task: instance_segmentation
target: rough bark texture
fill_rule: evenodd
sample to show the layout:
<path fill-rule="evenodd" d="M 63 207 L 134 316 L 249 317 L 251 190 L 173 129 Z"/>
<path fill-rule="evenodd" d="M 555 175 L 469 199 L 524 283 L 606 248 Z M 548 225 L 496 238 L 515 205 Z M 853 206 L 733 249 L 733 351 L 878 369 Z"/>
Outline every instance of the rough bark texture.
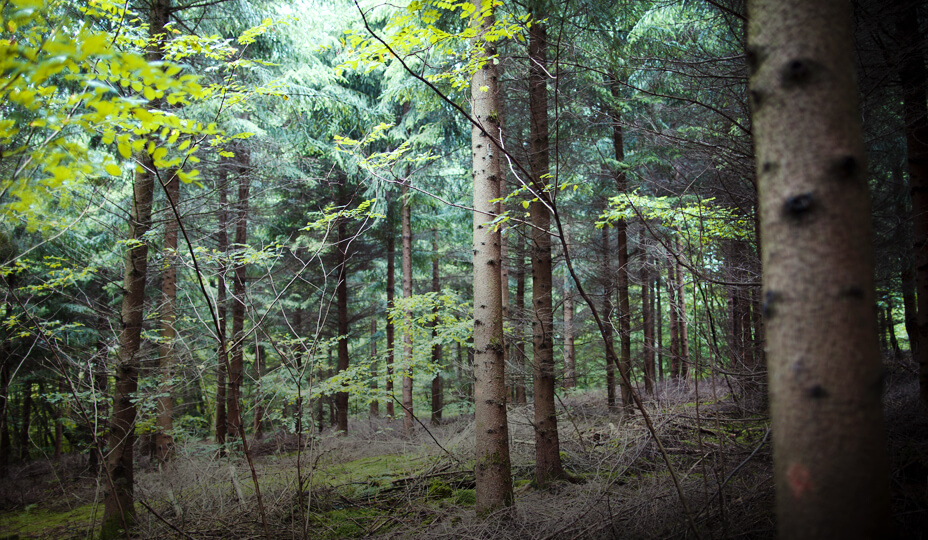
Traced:
<path fill-rule="evenodd" d="M 231 356 L 227 397 L 228 436 L 241 438 L 245 432 L 242 415 L 242 389 L 244 378 L 244 337 L 246 278 L 246 270 L 243 263 L 237 261 L 233 267 L 232 331 Z M 235 229 L 235 240 L 238 252 L 243 249 L 247 242 L 247 227 L 249 208 L 250 173 L 247 168 L 251 157 L 246 149 L 239 146 L 236 150 L 236 172 L 238 179 L 238 196 L 236 204 Z"/>
<path fill-rule="evenodd" d="M 413 294 L 412 281 L 412 248 L 411 207 L 408 190 L 408 186 L 404 184 L 402 188 L 402 258 L 401 256 L 403 298 L 408 301 Z M 414 429 L 413 406 L 413 379 L 412 372 L 413 350 L 413 342 L 411 333 L 407 331 L 404 335 L 403 365 L 404 371 L 402 390 L 402 405 L 404 410 L 403 421 L 404 435 L 411 435 Z M 411 327 L 412 312 L 408 311 L 403 314 L 407 319 L 407 328 Z"/>
<path fill-rule="evenodd" d="M 900 74 L 902 86 L 909 180 L 914 219 L 913 232 L 913 243 L 915 258 L 915 275 L 917 306 L 916 324 L 917 330 L 913 357 L 919 365 L 921 399 L 928 403 L 928 322 L 928 106 L 926 102 L 926 90 L 928 83 L 924 55 L 920 46 L 923 37 L 919 28 L 916 2 L 904 2 L 905 7 L 901 12 L 897 23 L 898 41 L 903 53 Z"/>
<path fill-rule="evenodd" d="M 226 339 L 227 323 L 227 293 L 226 278 L 227 266 L 225 262 L 221 262 L 217 271 L 217 315 L 219 326 L 219 342 L 217 348 L 217 382 L 216 405 L 216 418 L 215 422 L 216 440 L 219 445 L 224 445 L 228 431 L 227 404 L 227 375 L 229 366 L 228 343 Z M 217 247 L 220 254 L 220 261 L 225 261 L 228 251 L 228 189 L 226 168 L 220 168 L 218 221 L 217 242 Z"/>
<path fill-rule="evenodd" d="M 663 331 L 663 313 L 661 295 L 661 281 L 660 270 L 658 267 L 655 281 L 655 285 L 653 290 L 655 298 L 656 307 L 655 307 L 656 335 L 655 343 L 657 355 L 658 380 L 663 381 L 665 377 L 664 364 Z"/>
<path fill-rule="evenodd" d="M 554 326 L 553 321 L 553 271 L 550 226 L 551 217 L 548 207 L 552 202 L 548 192 L 541 187 L 550 182 L 547 178 L 549 171 L 549 143 L 546 58 L 547 44 L 546 24 L 537 22 L 529 28 L 530 144 L 530 165 L 537 197 L 531 202 L 529 210 L 532 223 L 532 300 L 534 420 L 536 465 L 536 483 L 543 488 L 551 481 L 565 476 L 560 457 L 555 400 Z M 533 12 L 533 18 L 539 19 L 545 15 Z"/>
<path fill-rule="evenodd" d="M 180 193 L 180 181 L 174 170 L 170 170 L 161 181 L 165 182 L 165 193 L 169 199 L 167 203 L 163 250 L 165 259 L 162 271 L 161 328 L 161 336 L 162 342 L 159 347 L 160 359 L 160 374 L 162 381 L 158 403 L 157 431 L 155 435 L 156 458 L 162 462 L 168 461 L 173 455 L 173 386 L 171 382 L 175 374 L 175 335 L 177 283 L 177 270 L 176 253 L 178 245 L 178 224 L 172 207 L 179 205 Z"/>
<path fill-rule="evenodd" d="M 763 237 L 764 298 L 779 538 L 786 539 L 890 537 L 888 471 L 881 408 L 881 374 L 877 336 L 870 214 L 864 149 L 857 106 L 849 1 L 758 0 L 749 2 L 748 57 Z"/>
<path fill-rule="evenodd" d="M 667 259 L 667 269 L 668 277 L 667 282 L 670 340 L 670 347 L 668 353 L 670 357 L 670 377 L 677 380 L 680 376 L 680 358 L 679 321 L 676 295 L 677 291 L 675 270 L 676 268 L 672 260 Z"/>
<path fill-rule="evenodd" d="M 471 83 L 472 115 L 483 129 L 472 128 L 473 179 L 474 187 L 473 259 L 474 277 L 474 347 L 476 450 L 476 511 L 479 516 L 513 503 L 509 450 L 509 437 L 506 404 L 505 370 L 502 358 L 503 340 L 499 233 L 489 224 L 498 211 L 498 203 L 492 202 L 499 197 L 501 173 L 497 159 L 500 103 L 498 92 L 498 78 L 494 61 L 484 61 L 473 77 Z M 473 0 L 477 12 L 486 15 L 478 18 L 481 34 L 493 24 L 493 8 L 490 0 Z M 478 53 L 482 59 L 488 59 L 496 54 L 494 46 L 478 37 L 474 41 L 483 50 Z"/>
<path fill-rule="evenodd" d="M 630 383 L 631 367 L 631 319 L 629 293 L 629 254 L 627 244 L 627 224 L 625 220 L 618 220 L 615 224 L 617 243 L 617 254 L 618 262 L 617 277 L 618 309 L 619 333 L 621 348 L 619 361 L 621 394 L 623 409 L 627 412 L 632 411 L 632 399 Z M 616 162 L 622 163 L 625 159 L 624 148 L 624 139 L 619 110 L 612 107 L 610 111 L 613 136 L 613 148 Z M 622 194 L 627 193 L 628 189 L 627 176 L 623 168 L 619 167 L 614 173 L 617 193 Z M 613 74 L 610 78 L 610 89 L 613 100 L 618 103 L 620 96 L 618 80 Z"/>
<path fill-rule="evenodd" d="M 686 281 L 684 268 L 679 258 L 676 258 L 676 270 L 675 275 L 677 291 L 675 297 L 676 304 L 675 311 L 677 315 L 678 341 L 678 348 L 680 372 L 681 378 L 687 379 L 690 363 L 688 332 L 688 318 L 686 308 L 686 302 L 685 287 Z M 682 253 L 682 244 L 678 236 L 676 244 L 677 253 Z"/>
<path fill-rule="evenodd" d="M 104 523 L 102 537 L 113 538 L 126 534 L 134 519 L 134 462 L 135 424 L 137 409 L 133 397 L 137 390 L 140 365 L 139 355 L 144 308 L 145 287 L 148 265 L 148 246 L 142 238 L 151 229 L 154 182 L 151 157 L 147 153 L 139 155 L 141 165 L 135 176 L 130 222 L 130 240 L 135 240 L 127 255 L 121 316 L 121 330 L 119 334 L 112 411 L 110 421 L 106 462 L 107 475 L 104 502 Z M 162 30 L 167 18 L 157 19 L 153 12 L 152 33 L 156 27 L 153 21 L 160 20 Z"/>

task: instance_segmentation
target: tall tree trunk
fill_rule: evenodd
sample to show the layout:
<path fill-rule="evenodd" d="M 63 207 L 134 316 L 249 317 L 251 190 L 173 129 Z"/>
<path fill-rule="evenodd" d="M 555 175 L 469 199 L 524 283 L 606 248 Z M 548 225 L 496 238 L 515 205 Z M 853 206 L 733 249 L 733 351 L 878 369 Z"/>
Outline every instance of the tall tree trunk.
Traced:
<path fill-rule="evenodd" d="M 33 381 L 27 381 L 23 386 L 23 394 L 21 412 L 22 420 L 20 428 L 19 440 L 20 444 L 20 460 L 24 462 L 28 460 L 30 455 L 29 450 L 31 445 L 30 436 L 30 431 L 32 420 L 31 416 L 32 412 L 32 395 Z"/>
<path fill-rule="evenodd" d="M 401 216 L 402 236 L 402 258 L 403 298 L 408 302 L 413 293 L 412 286 L 412 246 L 411 207 L 408 189 L 409 177 L 402 187 L 402 212 Z M 404 435 L 408 436 L 412 434 L 414 428 L 413 407 L 413 377 L 412 373 L 413 349 L 412 332 L 404 332 L 404 355 L 403 359 L 404 371 L 402 394 L 402 405 L 404 410 L 403 423 Z M 403 313 L 407 320 L 407 328 L 411 327 L 412 312 L 408 309 Z"/>
<path fill-rule="evenodd" d="M 513 385 L 515 394 L 514 398 L 515 404 L 525 404 L 527 400 L 527 394 L 525 384 L 525 375 L 526 353 L 524 344 L 526 311 L 525 307 L 526 279 L 525 263 L 526 249 L 526 240 L 524 234 L 519 234 L 517 243 L 515 264 L 516 272 L 516 285 L 515 306 L 514 310 L 515 316 L 514 332 L 515 336 L 514 344 L 515 358 L 512 362 Z"/>
<path fill-rule="evenodd" d="M 0 373 L 0 479 L 7 475 L 9 466 L 11 445 L 9 423 L 9 408 L 10 369 L 11 361 L 9 347 L 5 342 L 0 345 Z"/>
<path fill-rule="evenodd" d="M 159 346 L 161 387 L 159 391 L 157 424 L 158 428 L 155 434 L 155 449 L 157 459 L 162 463 L 168 461 L 173 455 L 173 380 L 175 373 L 176 358 L 175 345 L 176 330 L 177 270 L 178 224 L 174 210 L 179 205 L 180 195 L 180 182 L 175 169 L 170 169 L 166 175 L 165 192 L 168 197 L 163 248 L 165 260 L 162 271 L 161 304 L 161 342 Z"/>
<path fill-rule="evenodd" d="M 369 407 L 369 416 L 373 418 L 379 417 L 379 413 L 378 384 L 377 379 L 378 375 L 377 366 L 378 362 L 376 333 L 377 335 L 377 317 L 372 315 L 371 320 L 370 336 L 371 358 L 371 370 L 370 374 L 371 384 L 371 392 L 372 398 Z"/>
<path fill-rule="evenodd" d="M 254 362 L 255 379 L 253 400 L 254 402 L 253 434 L 255 439 L 260 439 L 263 435 L 265 410 L 263 405 L 264 401 L 264 397 L 262 394 L 262 384 L 261 379 L 263 375 L 266 351 L 263 345 L 255 345 Z"/>
<path fill-rule="evenodd" d="M 130 223 L 130 246 L 127 255 L 121 316 L 122 329 L 119 335 L 112 410 L 110 421 L 106 462 L 107 476 L 104 504 L 104 522 L 101 538 L 114 538 L 127 534 L 135 518 L 133 494 L 134 488 L 134 461 L 135 425 L 137 409 L 134 399 L 138 386 L 142 324 L 144 319 L 144 301 L 148 262 L 148 247 L 144 237 L 152 226 L 152 211 L 154 184 L 153 163 L 150 155 L 144 152 L 137 157 L 141 162 L 135 174 Z M 167 20 L 166 6 L 158 2 L 152 12 L 151 34 L 162 33 Z"/>
<path fill-rule="evenodd" d="M 228 342 L 226 338 L 227 324 L 227 294 L 226 275 L 228 268 L 227 263 L 229 251 L 228 234 L 228 172 L 225 166 L 229 163 L 224 161 L 220 168 L 218 189 L 219 193 L 219 202 L 217 232 L 217 247 L 220 254 L 219 260 L 221 261 L 217 270 L 217 291 L 216 304 L 218 324 L 217 367 L 217 384 L 215 426 L 216 441 L 220 446 L 220 452 L 224 452 L 224 447 L 228 431 L 227 403 L 228 395 L 228 384 L 227 377 L 229 365 Z"/>
<path fill-rule="evenodd" d="M 685 284 L 686 282 L 684 268 L 677 257 L 675 275 L 677 291 L 675 296 L 676 306 L 678 334 L 678 348 L 680 372 L 681 378 L 687 379 L 690 363 L 688 331 L 688 318 L 686 308 Z M 682 245 L 678 236 L 676 243 L 677 253 L 682 254 Z"/>
<path fill-rule="evenodd" d="M 679 312 L 677 309 L 677 291 L 676 267 L 673 260 L 667 259 L 667 269 L 668 277 L 667 284 L 670 338 L 670 348 L 668 352 L 670 359 L 670 376 L 675 380 L 679 379 L 680 375 L 680 351 Z"/>
<path fill-rule="evenodd" d="M 395 247 L 394 214 L 388 197 L 386 225 L 388 229 L 386 234 L 387 238 L 386 254 L 387 262 L 387 279 L 386 286 L 387 308 L 388 312 L 392 312 L 395 304 L 394 298 L 395 292 Z M 394 402 L 395 398 L 394 392 L 395 328 L 392 318 L 387 317 L 386 324 L 386 336 L 387 346 L 385 391 L 386 395 L 386 409 L 387 415 L 391 420 L 395 418 Z"/>
<path fill-rule="evenodd" d="M 631 319 L 629 293 L 629 258 L 627 234 L 627 224 L 625 220 L 618 220 L 615 224 L 617 243 L 617 254 L 618 260 L 617 279 L 619 332 L 621 347 L 619 363 L 623 410 L 632 412 L 632 390 L 630 385 L 631 367 Z M 616 161 L 620 164 L 618 169 L 613 172 L 617 193 L 624 194 L 628 192 L 627 176 L 624 169 L 624 141 L 619 110 L 616 108 L 621 98 L 618 79 L 614 74 L 610 74 L 610 91 L 614 102 L 610 108 L 610 115 L 612 123 L 613 148 Z"/>
<path fill-rule="evenodd" d="M 881 372 L 876 326 L 873 256 L 865 152 L 857 103 L 850 3 L 842 0 L 749 0 L 748 58 L 763 237 L 764 293 L 778 527 L 780 538 L 794 540 L 826 538 L 880 538 L 890 536 L 889 474 L 881 405 Z"/>
<path fill-rule="evenodd" d="M 512 505 L 513 501 L 506 402 L 505 367 L 503 363 L 503 332 L 500 267 L 501 262 L 499 233 L 489 223 L 498 214 L 501 175 L 500 161 L 496 155 L 502 145 L 499 139 L 499 112 L 502 108 L 496 64 L 491 60 L 496 54 L 495 43 L 483 40 L 483 35 L 493 24 L 493 3 L 489 0 L 472 0 L 478 16 L 473 19 L 479 26 L 479 34 L 474 40 L 478 50 L 478 68 L 471 81 L 472 116 L 479 125 L 472 128 L 474 203 L 473 245 L 475 416 L 475 438 L 476 513 L 485 515 L 501 507 Z"/>
<path fill-rule="evenodd" d="M 530 163 L 536 195 L 529 207 L 532 227 L 533 375 L 535 448 L 536 458 L 536 482 L 542 489 L 551 481 L 565 477 L 560 455 L 555 399 L 554 329 L 553 318 L 553 270 L 549 206 L 554 204 L 548 191 L 543 188 L 549 181 L 549 141 L 547 91 L 547 40 L 546 25 L 542 20 L 546 13 L 538 12 L 538 1 L 530 8 L 536 11 L 531 14 L 536 21 L 529 29 L 529 51 Z"/>
<path fill-rule="evenodd" d="M 898 2 L 903 5 L 897 22 L 898 44 L 903 53 L 900 74 L 902 86 L 909 180 L 914 219 L 913 234 L 917 307 L 917 336 L 913 356 L 919 365 L 921 399 L 928 403 L 928 345 L 928 313 L 928 106 L 926 102 L 926 89 L 928 85 L 928 74 L 921 46 L 923 35 L 919 27 L 916 2 Z"/>
<path fill-rule="evenodd" d="M 336 287 L 337 325 L 338 338 L 337 345 L 338 352 L 336 372 L 341 373 L 347 371 L 349 367 L 349 358 L 348 335 L 350 330 L 349 325 L 348 300 L 348 255 L 350 239 L 347 229 L 347 224 L 345 218 L 339 218 L 336 226 L 337 236 L 336 248 L 338 263 L 338 270 Z M 348 418 L 349 396 L 347 391 L 337 391 L 334 397 L 337 430 L 343 434 L 348 432 Z M 340 184 L 338 196 L 339 205 L 344 208 L 348 203 L 345 193 L 346 186 Z M 343 177 L 343 182 L 347 180 Z"/>
<path fill-rule="evenodd" d="M 65 414 L 65 406 L 64 402 L 60 402 L 54 405 L 54 460 L 59 461 L 61 457 L 63 448 L 63 422 Z M 58 390 L 59 394 L 64 395 L 68 392 L 68 381 L 63 376 L 59 381 Z"/>
<path fill-rule="evenodd" d="M 231 349 L 231 357 L 227 398 L 228 436 L 241 438 L 244 434 L 244 426 L 242 414 L 242 389 L 244 378 L 244 327 L 246 306 L 245 302 L 246 286 L 246 269 L 244 263 L 239 260 L 233 264 L 232 333 L 233 341 Z M 236 205 L 236 222 L 235 235 L 236 251 L 240 253 L 244 250 L 247 243 L 247 226 L 249 207 L 250 171 L 248 170 L 250 161 L 249 151 L 239 146 L 236 150 L 236 171 L 238 178 L 238 197 Z"/>
<path fill-rule="evenodd" d="M 564 344 L 564 362 L 565 366 L 564 379 L 564 389 L 572 389 L 576 387 L 576 368 L 575 345 L 574 312 L 574 300 L 572 288 L 572 279 L 569 272 L 565 270 L 562 287 L 563 293 Z M 564 243 L 568 251 L 571 249 L 569 238 L 569 227 L 566 220 L 563 225 Z"/>
<path fill-rule="evenodd" d="M 602 258 L 603 300 L 602 313 L 604 325 L 604 346 L 607 398 L 607 406 L 611 410 L 616 408 L 615 360 L 609 356 L 609 351 L 614 349 L 613 339 L 614 331 L 613 319 L 614 313 L 612 298 L 613 291 L 612 287 L 611 250 L 608 229 L 604 227 L 601 231 L 602 243 Z"/>
<path fill-rule="evenodd" d="M 656 335 L 657 369 L 658 367 L 658 380 L 663 381 L 665 377 L 664 362 L 663 331 L 663 313 L 661 295 L 661 281 L 660 268 L 657 268 L 655 280 L 654 293 L 656 305 L 655 313 Z"/>
<path fill-rule="evenodd" d="M 442 417 L 443 401 L 441 369 L 442 347 L 437 341 L 438 333 L 437 329 L 439 309 L 436 305 L 433 312 L 435 319 L 432 325 L 432 336 L 433 342 L 431 350 L 431 359 L 433 366 L 437 367 L 436 373 L 431 383 L 431 425 L 436 426 L 441 424 Z M 438 229 L 433 230 L 432 253 L 432 292 L 438 294 L 440 290 L 440 274 L 439 243 Z"/>
<path fill-rule="evenodd" d="M 641 272 L 641 296 L 643 337 L 644 341 L 643 348 L 643 356 L 644 362 L 643 369 L 645 385 L 645 392 L 649 395 L 653 395 L 654 391 L 655 374 L 654 363 L 654 334 L 652 310 L 651 283 L 650 269 L 647 258 L 648 257 L 644 257 Z"/>

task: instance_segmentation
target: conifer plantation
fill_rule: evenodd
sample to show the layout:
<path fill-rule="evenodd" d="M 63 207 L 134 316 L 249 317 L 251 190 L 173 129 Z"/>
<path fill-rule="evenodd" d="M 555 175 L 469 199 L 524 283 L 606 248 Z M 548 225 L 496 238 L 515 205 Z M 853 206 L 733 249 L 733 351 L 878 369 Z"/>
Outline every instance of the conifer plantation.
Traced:
<path fill-rule="evenodd" d="M 643 0 L 639 1 L 241 0 L 7 0 L 0 5 L 0 538 L 529 539 L 921 538 L 928 528 L 928 4 L 915 0 Z"/>

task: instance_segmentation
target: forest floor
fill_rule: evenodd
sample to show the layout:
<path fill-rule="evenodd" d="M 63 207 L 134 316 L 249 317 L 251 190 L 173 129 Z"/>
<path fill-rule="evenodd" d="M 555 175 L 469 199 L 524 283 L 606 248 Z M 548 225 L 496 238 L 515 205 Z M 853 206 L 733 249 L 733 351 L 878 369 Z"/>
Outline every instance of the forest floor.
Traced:
<path fill-rule="evenodd" d="M 137 474 L 137 538 L 369 538 L 528 539 L 645 538 L 774 538 L 775 522 L 769 423 L 761 404 L 735 399 L 727 383 L 722 379 L 683 386 L 666 383 L 645 405 L 679 482 L 678 490 L 640 412 L 625 415 L 607 410 L 603 394 L 579 393 L 563 397 L 559 422 L 562 460 L 577 482 L 558 482 L 541 491 L 533 483 L 534 439 L 529 405 L 510 408 L 511 450 L 515 488 L 515 507 L 480 520 L 474 513 L 474 417 L 455 417 L 436 427 L 420 427 L 412 438 L 402 437 L 400 422 L 381 419 L 352 422 L 349 436 L 323 434 L 298 449 L 295 436 L 271 436 L 253 444 L 264 517 L 260 511 L 251 473 L 243 458 L 216 458 L 215 448 L 205 442 L 185 445 L 170 465 L 156 468 L 144 460 Z M 39 459 L 16 468 L 0 487 L 0 538 L 89 538 L 99 531 L 103 489 L 99 478 L 86 469 L 86 459 L 72 455 L 57 463 Z M 928 538 L 928 411 L 918 402 L 918 382 L 912 365 L 896 363 L 886 370 L 885 410 L 892 466 L 893 514 L 898 538 Z"/>

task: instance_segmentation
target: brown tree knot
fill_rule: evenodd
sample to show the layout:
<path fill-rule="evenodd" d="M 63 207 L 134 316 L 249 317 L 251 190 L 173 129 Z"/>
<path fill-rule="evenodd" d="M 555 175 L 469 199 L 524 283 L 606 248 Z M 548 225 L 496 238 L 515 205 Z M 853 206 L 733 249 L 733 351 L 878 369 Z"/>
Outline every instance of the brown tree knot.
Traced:
<path fill-rule="evenodd" d="M 781 300 L 783 296 L 778 292 L 769 290 L 765 292 L 762 308 L 762 312 L 764 317 L 768 319 L 772 318 L 775 313 L 775 304 Z"/>
<path fill-rule="evenodd" d="M 766 57 L 762 48 L 755 45 L 749 45 L 746 49 L 745 58 L 749 72 L 749 76 L 753 76 L 759 69 Z"/>
<path fill-rule="evenodd" d="M 800 219 L 814 209 L 815 205 L 815 199 L 811 192 L 789 197 L 784 201 L 783 209 L 785 215 L 794 219 Z"/>
<path fill-rule="evenodd" d="M 792 88 L 805 85 L 811 82 L 815 74 L 821 70 L 821 65 L 810 59 L 793 59 L 785 64 L 781 71 L 781 84 L 783 88 Z"/>
<path fill-rule="evenodd" d="M 860 299 L 865 299 L 865 293 L 863 288 L 859 286 L 855 285 L 851 285 L 842 289 L 840 292 L 840 296 L 845 298 Z"/>
<path fill-rule="evenodd" d="M 820 399 L 827 398 L 829 394 L 825 388 L 818 384 L 816 384 L 808 389 L 808 394 L 810 398 L 816 399 Z"/>

